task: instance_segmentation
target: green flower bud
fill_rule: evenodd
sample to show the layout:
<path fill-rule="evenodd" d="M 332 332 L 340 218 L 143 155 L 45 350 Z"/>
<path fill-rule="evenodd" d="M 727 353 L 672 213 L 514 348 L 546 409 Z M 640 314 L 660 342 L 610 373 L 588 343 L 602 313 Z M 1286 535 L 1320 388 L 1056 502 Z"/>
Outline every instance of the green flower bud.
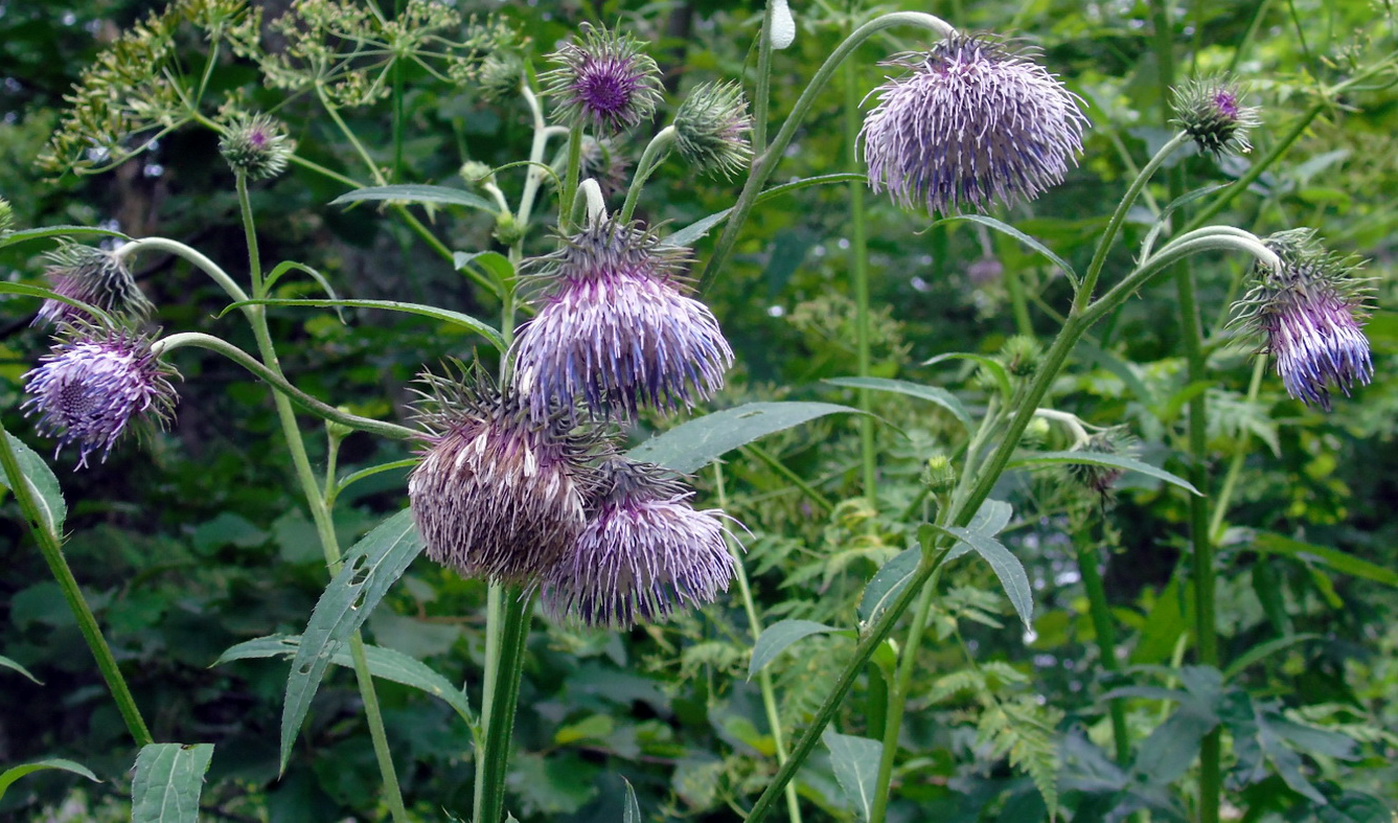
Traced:
<path fill-rule="evenodd" d="M 274 177 L 284 172 L 296 143 L 288 138 L 281 123 L 266 115 L 259 114 L 254 116 L 238 114 L 220 140 L 219 147 L 224 158 L 235 171 L 241 173 L 252 181 Z"/>
<path fill-rule="evenodd" d="M 947 492 L 954 488 L 957 478 L 956 470 L 950 458 L 945 455 L 939 454 L 928 458 L 921 473 L 920 479 L 923 485 L 933 494 L 939 494 Z"/>
<path fill-rule="evenodd" d="M 747 112 L 747 105 L 740 86 L 734 83 L 708 83 L 697 87 L 681 105 L 675 117 L 676 148 L 680 155 L 702 173 L 721 174 L 727 178 L 748 167 L 752 157 L 752 150 L 748 135 L 751 129 L 751 120 Z"/>

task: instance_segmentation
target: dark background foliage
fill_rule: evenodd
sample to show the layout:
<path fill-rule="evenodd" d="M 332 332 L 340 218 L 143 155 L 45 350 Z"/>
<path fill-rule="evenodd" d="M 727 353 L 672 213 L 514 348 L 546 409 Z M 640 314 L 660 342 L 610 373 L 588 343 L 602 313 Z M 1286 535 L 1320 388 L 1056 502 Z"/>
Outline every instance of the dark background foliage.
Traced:
<path fill-rule="evenodd" d="M 204 798 L 209 819 L 294 821 L 378 818 L 377 774 L 350 674 L 331 672 L 285 774 L 277 777 L 276 741 L 287 664 L 263 659 L 209 667 L 228 645 L 265 634 L 300 632 L 327 578 L 311 524 L 296 492 L 266 387 L 225 361 L 184 351 L 177 425 L 82 472 L 69 451 L 53 461 L 72 509 L 66 552 L 159 739 L 216 743 Z M 1369 257 L 1380 304 L 1370 327 L 1377 380 L 1327 414 L 1290 400 L 1273 374 L 1249 401 L 1250 353 L 1235 345 L 1212 348 L 1209 384 L 1187 386 L 1172 287 L 1160 282 L 1104 325 L 1057 386 L 1055 405 L 1097 425 L 1129 425 L 1149 462 L 1183 472 L 1183 405 L 1190 391 L 1208 391 L 1216 484 L 1236 453 L 1245 455 L 1227 523 L 1338 549 L 1387 570 L 1395 566 L 1396 322 L 1391 311 L 1397 111 L 1382 89 L 1328 105 L 1288 154 L 1220 219 L 1262 234 L 1303 224 L 1319 229 L 1333 248 Z M 964 561 L 948 574 L 945 626 L 923 653 L 929 691 L 910 706 L 892 813 L 897 820 L 1039 820 L 1032 784 L 976 740 L 984 712 L 973 692 L 934 694 L 933 681 L 966 670 L 970 648 L 1007 704 L 1047 707 L 1059 736 L 1065 819 L 1102 820 L 1111 806 L 1082 778 L 1103 756 L 1102 674 L 1074 553 L 1097 512 L 1106 520 L 1108 591 L 1131 665 L 1177 667 L 1189 661 L 1185 499 L 1157 484 L 1127 480 L 1111 505 L 1065 492 L 1061 478 L 1014 472 L 996 493 L 1018 512 L 1006 543 L 1029 568 L 1038 610 L 1033 634 L 1020 632 L 991 574 Z M 747 682 L 748 622 L 736 593 L 701 615 L 625 633 L 580 633 L 536 622 L 523 688 L 509 807 L 520 820 L 617 821 L 624 775 L 649 818 L 733 820 L 774 772 L 774 746 L 755 684 Z M 1314 805 L 1274 768 L 1244 769 L 1257 754 L 1233 745 L 1227 803 L 1243 819 L 1389 820 L 1357 792 L 1394 802 L 1396 598 L 1391 580 L 1300 556 L 1261 553 L 1242 531 L 1221 546 L 1219 606 L 1225 665 L 1287 637 L 1231 680 L 1250 696 L 1357 741 L 1348 760 L 1320 745 L 1294 757 L 1332 803 Z M 35 166 L 74 82 L 106 42 L 162 4 L 109 0 L 45 3 L 0 0 L 0 187 L 21 227 L 79 223 L 180 239 L 235 270 L 246 259 L 232 180 L 210 130 L 188 127 L 105 175 L 52 177 Z M 744 452 L 723 469 L 731 512 L 751 528 L 746 559 L 763 621 L 799 617 L 852 626 L 862 585 L 910 539 L 914 525 L 898 516 L 915 500 L 922 461 L 951 442 L 956 424 L 931 408 L 891 394 L 880 401 L 883 507 L 873 514 L 860 502 L 858 441 L 851 423 L 821 421 L 761 444 L 834 505 L 816 508 L 764 461 Z M 871 196 L 875 373 L 954 389 L 974 406 L 986 397 L 969 370 L 917 365 L 946 350 L 994 353 L 1015 332 L 1050 339 L 1071 294 L 1063 276 L 1005 236 L 907 214 Z M 821 379 L 851 374 L 853 303 L 849 295 L 849 189 L 834 185 L 779 198 L 757 212 L 716 287 L 706 294 L 739 356 L 721 405 L 769 398 L 850 400 Z M 1039 201 L 1001 216 L 1080 267 L 1134 170 L 1165 140 L 1148 6 L 1037 0 L 931 8 L 962 26 L 1023 37 L 1087 104 L 1093 126 L 1081 167 Z M 118 819 L 133 752 L 63 599 L 6 498 L 0 544 L 0 653 L 28 667 L 43 685 L 0 669 L 0 765 L 62 755 L 93 768 L 102 785 L 46 774 L 24 779 L 0 803 L 0 814 L 29 820 L 66 801 L 79 819 Z M 264 260 L 295 259 L 320 269 L 344 296 L 417 300 L 492 319 L 499 309 L 387 212 L 325 205 L 349 187 L 298 167 L 253 191 Z M 469 357 L 478 340 L 415 318 L 351 310 L 346 319 L 292 308 L 271 313 L 289 376 L 307 392 L 371 415 L 405 417 L 414 373 L 447 357 Z M 675 101 L 697 82 L 750 72 L 756 3 L 701 0 L 669 3 L 467 4 L 466 12 L 503 14 L 528 36 L 536 64 L 580 20 L 617 21 L 651 43 Z M 408 73 L 403 151 L 396 154 L 388 102 L 346 111 L 351 128 L 399 181 L 462 185 L 455 172 L 467 158 L 498 166 L 524 155 L 530 128 L 521 106 L 487 104 L 472 89 Z M 1260 30 L 1237 69 L 1265 110 L 1254 157 L 1264 153 L 1371 37 L 1393 37 L 1382 3 L 1264 2 Z M 373 641 L 427 661 L 479 699 L 484 587 L 418 560 L 368 624 Z M 408 802 L 425 821 L 470 808 L 470 736 L 446 706 L 404 686 L 379 686 Z M 223 296 L 184 263 L 144 258 L 137 275 L 167 329 L 227 333 Z M 49 449 L 19 412 L 21 377 L 49 345 L 28 298 L 0 303 L 0 404 L 6 428 L 45 455 Z M 812 637 L 773 664 L 787 732 L 807 721 L 852 640 Z M 1176 51 L 1205 69 L 1227 66 L 1259 3 L 1177 4 Z M 799 3 L 800 36 L 776 61 L 774 105 L 779 118 L 845 30 L 844 9 Z M 839 82 L 824 95 L 773 182 L 852 168 Z M 738 185 L 695 178 L 672 158 L 649 186 L 638 216 L 679 227 L 729 205 Z M 303 157 L 355 174 L 355 155 L 307 99 L 280 108 Z M 354 487 L 335 514 L 347 544 L 405 501 L 401 471 Z M 423 217 L 453 250 L 501 249 L 486 218 L 444 209 Z M 808 819 L 854 819 L 825 759 L 815 759 L 800 790 Z M 1210 258 L 1196 265 L 1206 317 L 1223 319 L 1242 263 Z M 270 108 L 282 101 L 245 61 L 222 61 L 212 82 Z M 918 42 L 893 36 L 861 48 L 854 72 L 861 97 L 888 73 L 876 62 Z M 347 440 L 340 464 L 348 470 L 409 456 L 407 447 L 358 434 Z M 37 283 L 47 245 L 29 242 L 0 251 L 0 276 Z M 1136 740 L 1164 748 L 1167 705 L 1142 699 L 1130 713 Z M 1191 156 L 1180 162 L 1196 185 L 1236 178 L 1248 161 Z M 836 725 L 866 735 L 865 708 L 877 696 L 862 682 Z M 1152 218 L 1139 214 L 1105 276 L 1122 273 Z M 1159 820 L 1187 802 L 1189 748 Z M 180 43 L 194 65 L 203 45 L 192 33 Z M 711 472 L 698 479 L 704 501 L 717 493 Z M 552 240 L 536 231 L 529 250 L 548 251 Z M 620 144 L 634 161 L 645 138 Z"/>

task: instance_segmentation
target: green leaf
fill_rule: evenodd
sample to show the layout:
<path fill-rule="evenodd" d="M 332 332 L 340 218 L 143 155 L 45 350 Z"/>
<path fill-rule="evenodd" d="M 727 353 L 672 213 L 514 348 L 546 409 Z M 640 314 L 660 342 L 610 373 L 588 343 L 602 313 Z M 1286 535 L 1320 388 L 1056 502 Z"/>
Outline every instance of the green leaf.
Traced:
<path fill-rule="evenodd" d="M 958 398 L 949 391 L 936 387 L 926 386 L 902 380 L 868 377 L 827 378 L 824 382 L 840 386 L 898 393 L 928 401 L 938 405 L 950 412 L 960 422 L 970 430 L 973 426 L 972 418 Z"/>
<path fill-rule="evenodd" d="M 1224 673 L 1225 679 L 1231 679 L 1252 665 L 1279 651 L 1300 643 L 1323 639 L 1323 635 L 1311 633 L 1304 633 L 1274 638 L 1252 647 L 1231 662 Z"/>
<path fill-rule="evenodd" d="M 351 548 L 344 560 L 344 565 L 325 590 L 314 609 L 290 669 L 282 718 L 281 739 L 281 769 L 285 769 L 292 746 L 326 670 L 353 633 L 359 629 L 387 591 L 425 546 L 414 524 L 411 509 L 405 509 L 382 523 Z"/>
<path fill-rule="evenodd" d="M 850 182 L 867 182 L 867 175 L 855 173 L 835 173 L 796 180 L 770 188 L 758 195 L 755 202 L 760 204 L 779 196 L 802 189 L 814 186 Z M 662 244 L 678 247 L 689 247 L 707 234 L 710 230 L 728 217 L 733 209 L 729 208 L 709 215 L 670 235 L 662 240 Z"/>
<path fill-rule="evenodd" d="M 220 315 L 247 305 L 259 305 L 309 307 L 349 307 L 375 309 L 415 314 L 461 327 L 483 336 L 500 351 L 504 351 L 507 347 L 499 332 L 488 324 L 462 313 L 426 305 L 398 301 L 351 299 L 264 298 L 237 302 L 226 307 Z"/>
<path fill-rule="evenodd" d="M 641 813 L 638 801 L 634 789 L 628 780 L 622 777 L 626 787 L 626 796 L 624 804 L 623 817 L 622 823 L 642 823 Z"/>
<path fill-rule="evenodd" d="M 1206 716 L 1186 705 L 1175 712 L 1141 743 L 1133 770 L 1136 780 L 1158 786 L 1166 786 L 1183 776 L 1197 757 L 1202 740 L 1218 723 L 1218 718 Z"/>
<path fill-rule="evenodd" d="M 983 367 L 989 371 L 999 387 L 1003 397 L 1008 398 L 1012 396 L 1013 390 L 1009 375 L 1003 364 L 992 358 L 974 353 L 952 352 L 935 356 L 923 362 L 925 366 L 935 365 L 944 361 L 955 359 L 962 359 L 971 361 Z"/>
<path fill-rule="evenodd" d="M 786 619 L 773 624 L 764 629 L 753 648 L 748 674 L 749 680 L 787 648 L 797 641 L 813 634 L 836 633 L 847 631 L 813 621 L 800 619 Z"/>
<path fill-rule="evenodd" d="M 66 517 L 66 503 L 57 479 L 47 462 L 23 442 L 8 432 L 4 432 L 14 452 L 21 471 L 32 493 L 44 523 L 53 535 L 61 536 L 63 523 Z M 11 480 L 0 471 L 0 485 L 9 490 Z"/>
<path fill-rule="evenodd" d="M 981 505 L 966 528 L 971 532 L 988 536 L 993 536 L 1004 530 L 1009 524 L 1013 515 L 1013 507 L 1008 503 L 994 499 L 986 499 Z"/>
<path fill-rule="evenodd" d="M 1014 459 L 1009 464 L 1009 468 L 1065 464 L 1088 465 L 1102 466 L 1140 473 L 1176 486 L 1196 495 L 1202 496 L 1200 492 L 1188 481 L 1167 471 L 1125 456 L 1093 452 L 1073 451 L 1034 452 Z"/>
<path fill-rule="evenodd" d="M 839 734 L 827 727 L 821 739 L 830 751 L 832 768 L 842 789 L 861 820 L 870 820 L 877 790 L 877 776 L 882 755 L 882 745 L 880 741 L 861 737 Z"/>
<path fill-rule="evenodd" d="M 84 777 L 95 782 L 102 782 L 87 768 L 70 760 L 59 758 L 52 758 L 14 766 L 0 773 L 0 800 L 4 797 L 10 786 L 20 779 L 36 771 L 52 769 L 67 771 Z"/>
<path fill-rule="evenodd" d="M 473 266 L 487 273 L 499 288 L 503 289 L 515 275 L 515 269 L 507 257 L 497 252 L 489 251 L 468 253 L 459 251 L 453 254 L 453 264 L 458 271 L 463 270 L 469 266 Z"/>
<path fill-rule="evenodd" d="M 329 299 L 334 300 L 340 299 L 326 277 L 317 270 L 309 266 L 296 261 L 284 261 L 276 266 L 267 276 L 264 282 L 264 293 L 269 292 L 278 280 L 289 271 L 300 271 L 308 275 L 326 294 Z M 346 321 L 342 314 L 336 306 L 337 313 L 342 323 Z"/>
<path fill-rule="evenodd" d="M 213 744 L 196 744 L 160 743 L 143 746 L 136 760 L 132 791 L 132 823 L 197 823 L 199 816 L 199 799 L 202 789 L 204 775 L 208 769 L 214 750 Z"/>
<path fill-rule="evenodd" d="M 394 649 L 366 644 L 365 651 L 370 671 L 376 677 L 416 688 L 446 702 L 470 725 L 474 725 L 475 719 L 466 695 L 443 676 L 419 660 Z M 298 652 L 301 639 L 300 635 L 272 635 L 239 643 L 225 650 L 213 665 L 244 659 L 291 658 Z M 348 650 L 342 648 L 331 656 L 331 663 L 350 669 L 355 665 Z"/>
<path fill-rule="evenodd" d="M 628 457 L 659 464 L 681 473 L 692 473 L 714 461 L 727 452 L 752 442 L 762 437 L 826 415 L 838 413 L 862 413 L 848 406 L 817 402 L 757 402 L 709 414 L 690 421 L 650 439 L 630 450 Z"/>
<path fill-rule="evenodd" d="M 870 624 L 877 620 L 899 595 L 913 577 L 922 557 L 922 547 L 915 545 L 887 561 L 872 578 L 866 587 L 858 609 L 861 625 Z"/>
<path fill-rule="evenodd" d="M 78 225 L 61 225 L 16 231 L 0 237 L 0 248 L 34 240 L 56 237 L 85 236 L 111 237 L 129 241 L 131 237 L 119 231 Z"/>
<path fill-rule="evenodd" d="M 0 668 L 7 668 L 16 671 L 38 685 L 44 685 L 38 679 L 23 666 L 17 662 L 5 656 L 0 655 Z"/>
<path fill-rule="evenodd" d="M 1272 532 L 1255 532 L 1251 544 L 1252 549 L 1260 553 L 1269 553 L 1292 557 L 1303 562 L 1318 562 L 1342 573 L 1392 586 L 1398 587 L 1398 573 L 1393 570 L 1350 555 L 1339 550 L 1299 541 Z"/>
<path fill-rule="evenodd" d="M 70 296 L 60 294 L 48 288 L 20 283 L 0 282 L 0 294 L 15 294 L 47 300 L 55 300 L 76 308 L 101 320 L 105 326 L 114 327 L 118 325 L 111 315 L 102 309 Z"/>
<path fill-rule="evenodd" d="M 989 563 L 999 579 L 1017 614 L 1027 630 L 1031 630 L 1033 608 L 1032 589 L 1022 563 L 1001 543 L 990 536 L 959 527 L 941 527 L 936 528 L 956 538 L 973 550 Z M 964 550 L 959 551 L 954 546 L 947 559 L 965 554 Z"/>
<path fill-rule="evenodd" d="M 965 214 L 946 217 L 933 223 L 933 226 L 962 221 L 978 223 L 1008 235 L 1041 254 L 1064 272 L 1076 288 L 1079 282 L 1078 275 L 1070 265 L 1037 239 L 1002 221 L 985 215 L 973 214 Z"/>
<path fill-rule="evenodd" d="M 498 211 L 498 205 L 486 198 L 466 190 L 425 184 L 402 184 L 398 185 L 367 187 L 355 190 L 342 195 L 331 201 L 329 205 L 339 205 L 364 201 L 392 201 L 459 205 L 494 213 Z"/>

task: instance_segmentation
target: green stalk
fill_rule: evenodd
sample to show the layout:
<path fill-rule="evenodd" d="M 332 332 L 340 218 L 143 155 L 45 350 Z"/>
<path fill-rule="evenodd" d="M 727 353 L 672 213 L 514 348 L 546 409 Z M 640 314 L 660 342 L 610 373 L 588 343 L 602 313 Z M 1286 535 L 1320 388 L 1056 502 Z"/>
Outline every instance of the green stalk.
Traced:
<path fill-rule="evenodd" d="M 331 576 L 338 572 L 343 561 L 330 511 L 312 468 L 290 399 L 281 392 L 273 392 L 273 399 L 283 434 L 292 458 L 296 476 L 311 513 Z M 395 823 L 407 823 L 407 818 L 372 678 L 365 655 L 362 635 L 357 631 L 350 636 L 351 651 L 360 694 L 364 703 L 373 746 L 383 780 L 385 799 Z M 262 283 L 261 265 L 246 178 L 238 173 L 236 180 L 249 256 L 250 274 L 255 294 L 260 294 Z M 244 306 L 244 313 L 250 322 L 264 365 L 279 376 L 283 374 L 266 319 L 265 305 Z"/>
<path fill-rule="evenodd" d="M 1095 541 L 1091 541 L 1078 552 L 1078 562 L 1089 604 L 1089 615 L 1094 627 L 1103 668 L 1114 675 L 1122 669 L 1116 654 L 1117 642 L 1114 622 L 1100 569 L 1098 545 Z M 1130 759 L 1130 742 L 1123 698 L 1109 700 L 1109 711 L 1118 764 L 1127 764 Z"/>
<path fill-rule="evenodd" d="M 476 787 L 473 809 L 473 823 L 499 823 L 504 812 L 505 786 L 522 670 L 532 613 L 532 596 L 527 596 L 517 587 L 502 590 L 502 629 L 498 646 L 498 663 L 487 699 L 483 701 L 482 723 L 485 727 L 485 743 L 477 764 Z"/>
<path fill-rule="evenodd" d="M 851 216 L 851 260 L 856 309 L 857 376 L 869 377 L 871 373 L 871 340 L 870 283 L 865 192 L 866 182 L 852 180 L 849 186 Z M 866 413 L 859 418 L 863 489 L 870 506 L 876 511 L 878 506 L 877 485 L 878 480 L 875 438 L 875 417 L 872 412 L 871 393 L 866 387 L 857 390 L 857 406 Z M 847 160 L 851 167 L 858 167 L 857 137 L 861 124 L 859 105 L 858 77 L 855 62 L 844 63 L 845 125 Z"/>
<path fill-rule="evenodd" d="M 560 231 L 566 234 L 570 231 L 573 225 L 571 217 L 572 206 L 574 202 L 579 181 L 581 166 L 582 136 L 582 125 L 576 124 L 569 130 L 568 155 L 566 170 L 559 187 L 558 224 Z"/>
<path fill-rule="evenodd" d="M 1275 266 L 1277 258 L 1259 243 L 1228 235 L 1168 244 L 1135 270 L 1083 312 L 1071 315 L 1047 352 L 1031 384 L 1019 399 L 994 452 L 978 472 L 978 481 L 965 500 L 954 504 L 946 522 L 958 526 L 966 526 L 992 490 L 1011 459 L 1024 432 L 1080 338 L 1098 320 L 1131 297 L 1153 277 L 1180 258 L 1207 250 L 1226 249 L 1246 251 Z M 782 791 L 818 743 L 823 730 L 840 707 L 861 672 L 940 565 L 949 548 L 941 544 L 927 552 L 905 588 L 865 634 L 808 727 L 794 745 L 790 756 L 758 799 L 747 819 L 747 823 L 758 823 L 770 813 L 777 793 Z"/>
<path fill-rule="evenodd" d="M 665 127 L 653 137 L 644 150 L 636 166 L 620 216 L 620 221 L 624 223 L 631 220 L 641 191 L 645 183 L 670 152 L 678 136 L 675 127 L 671 125 Z"/>
<path fill-rule="evenodd" d="M 779 764 L 784 764 L 789 757 L 783 733 L 774 689 L 770 673 L 766 668 L 758 672 L 759 687 L 762 695 L 764 709 L 773 739 Z M 737 579 L 753 642 L 757 643 L 763 631 L 762 623 L 757 611 L 742 556 L 738 552 L 731 534 L 725 533 L 725 542 L 734 559 Z M 788 784 L 784 789 L 790 823 L 801 823 L 802 818 L 798 798 L 794 784 Z M 720 510 L 727 511 L 728 505 L 721 462 L 714 462 L 715 486 Z"/>
<path fill-rule="evenodd" d="M 1213 540 L 1218 541 L 1223 539 L 1223 523 L 1234 490 L 1247 456 L 1247 448 L 1252 438 L 1245 433 L 1238 449 L 1232 457 L 1222 485 L 1217 494 L 1208 532 Z M 1247 401 L 1250 405 L 1256 401 L 1267 366 L 1267 358 L 1256 356 L 1247 394 Z"/>
<path fill-rule="evenodd" d="M 93 656 L 131 736 L 138 746 L 145 746 L 154 742 L 132 694 L 94 615 L 64 556 L 60 537 L 44 520 L 28 478 L 24 475 L 7 431 L 0 424 L 0 461 L 10 489 L 41 552 L 77 621 L 79 629 Z"/>
<path fill-rule="evenodd" d="M 765 150 L 768 122 L 770 112 L 772 45 L 770 36 L 773 22 L 773 0 L 768 0 L 765 6 L 763 23 L 758 36 L 758 56 L 756 86 L 753 103 L 752 145 L 755 155 L 759 155 Z"/>
<path fill-rule="evenodd" d="M 936 587 L 935 580 L 924 584 L 914 611 L 914 618 L 907 637 L 907 643 L 900 656 L 894 682 L 890 684 L 880 760 L 874 790 L 874 803 L 870 815 L 870 823 L 884 823 L 891 796 L 892 773 L 900 744 L 900 735 L 921 641 L 929 619 L 932 601 Z"/>
<path fill-rule="evenodd" d="M 1005 272 L 1005 283 L 1011 301 L 1012 313 L 1015 319 L 1016 333 L 1028 337 L 1034 337 L 1032 320 L 1029 312 L 1021 267 L 1008 267 Z"/>
<path fill-rule="evenodd" d="M 912 25 L 931 30 L 944 37 L 954 31 L 951 26 L 935 16 L 918 12 L 896 12 L 883 15 L 859 27 L 832 52 L 815 74 L 796 102 L 791 113 L 766 149 L 754 159 L 752 170 L 737 201 L 727 219 L 722 233 L 700 279 L 698 289 L 701 293 L 709 287 L 726 264 L 740 233 L 764 185 L 774 171 L 801 122 L 813 106 L 816 99 L 839 65 L 859 46 L 878 32 L 900 25 Z"/>

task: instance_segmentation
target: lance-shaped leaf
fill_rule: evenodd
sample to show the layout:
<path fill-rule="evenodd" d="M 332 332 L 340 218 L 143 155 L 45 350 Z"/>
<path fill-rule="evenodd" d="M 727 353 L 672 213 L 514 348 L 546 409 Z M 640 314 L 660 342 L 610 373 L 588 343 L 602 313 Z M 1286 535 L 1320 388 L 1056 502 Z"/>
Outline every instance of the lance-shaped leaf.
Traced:
<path fill-rule="evenodd" d="M 949 391 L 936 387 L 922 385 L 903 380 L 869 377 L 843 377 L 826 379 L 824 382 L 845 387 L 858 388 L 897 393 L 931 402 L 947 410 L 960 422 L 969 429 L 974 425 L 971 417 L 959 399 Z"/>
<path fill-rule="evenodd" d="M 342 567 L 329 584 L 314 609 L 290 669 L 282 718 L 281 739 L 281 768 L 285 768 L 294 742 L 326 670 L 351 637 L 361 626 L 391 586 L 425 546 L 413 521 L 411 510 L 406 509 L 384 521 L 355 545 L 346 556 Z"/>
<path fill-rule="evenodd" d="M 385 186 L 365 187 L 344 194 L 331 201 L 329 205 L 340 205 L 363 201 L 383 201 L 459 205 L 490 212 L 498 212 L 498 206 L 489 199 L 466 190 L 440 186 L 420 184 L 401 184 Z"/>
<path fill-rule="evenodd" d="M 798 619 L 786 619 L 773 624 L 764 629 L 754 646 L 748 674 L 749 680 L 760 671 L 782 652 L 798 640 L 814 634 L 829 633 L 840 633 L 844 630 L 813 621 Z"/>
<path fill-rule="evenodd" d="M 8 433 L 4 433 L 14 453 L 21 472 L 30 490 L 45 524 L 53 535 L 61 537 L 63 523 L 66 516 L 66 504 L 56 477 L 46 461 L 24 443 Z M 11 482 L 4 472 L 0 472 L 0 487 L 8 489 Z"/>
<path fill-rule="evenodd" d="M 1010 468 L 1068 464 L 1101 466 L 1140 473 L 1176 486 L 1196 495 L 1201 493 L 1188 481 L 1169 472 L 1138 460 L 1120 455 L 1081 451 L 1056 451 L 1027 454 L 1014 459 L 1008 464 Z"/>
<path fill-rule="evenodd" d="M 634 459 L 660 464 L 681 473 L 692 473 L 714 461 L 722 455 L 767 435 L 834 413 L 861 413 L 856 409 L 844 405 L 816 402 L 758 402 L 716 412 L 690 421 L 642 443 L 630 451 L 628 456 Z"/>
<path fill-rule="evenodd" d="M 960 545 L 954 546 L 947 559 L 965 554 L 967 549 L 974 551 L 989 563 L 999 579 L 1017 614 L 1028 631 L 1032 626 L 1032 613 L 1033 609 L 1032 590 L 1023 565 L 1007 548 L 992 536 L 959 527 L 934 527 L 958 539 Z"/>
<path fill-rule="evenodd" d="M 32 773 L 43 770 L 61 770 L 80 775 L 95 782 L 102 782 L 87 768 L 73 761 L 60 758 L 52 758 L 39 761 L 17 765 L 0 772 L 0 800 L 4 797 L 10 786 L 18 780 Z"/>
<path fill-rule="evenodd" d="M 882 754 L 882 745 L 880 741 L 856 736 L 840 734 L 828 728 L 821 737 L 831 754 L 831 764 L 837 780 L 860 820 L 866 821 L 870 819 L 877 790 L 877 775 Z"/>

